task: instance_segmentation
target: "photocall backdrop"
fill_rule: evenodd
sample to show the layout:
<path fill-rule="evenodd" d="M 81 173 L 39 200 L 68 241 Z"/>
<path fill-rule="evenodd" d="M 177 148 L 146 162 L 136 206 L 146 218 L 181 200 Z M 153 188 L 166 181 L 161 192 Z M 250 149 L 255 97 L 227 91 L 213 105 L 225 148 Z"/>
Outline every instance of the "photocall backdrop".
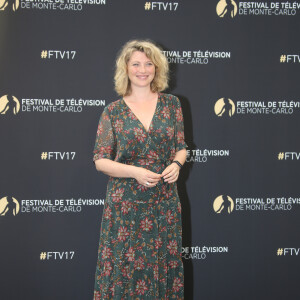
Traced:
<path fill-rule="evenodd" d="M 246 1 L 204 0 L 200 1 L 90 0 L 0 0 L 0 217 L 0 298 L 6 300 L 92 300 L 101 219 L 108 177 L 96 171 L 91 159 L 99 117 L 106 105 L 118 99 L 113 87 L 113 77 L 116 54 L 126 41 L 136 38 L 150 38 L 161 46 L 170 64 L 171 76 L 169 92 L 179 97 L 183 108 L 188 157 L 177 182 L 183 209 L 183 243 L 182 254 L 185 270 L 185 299 L 299 299 L 300 242 L 299 237 L 300 194 L 299 181 L 300 148 L 299 133 L 300 101 L 299 73 L 300 67 L 300 48 L 299 35 L 300 1 Z"/>

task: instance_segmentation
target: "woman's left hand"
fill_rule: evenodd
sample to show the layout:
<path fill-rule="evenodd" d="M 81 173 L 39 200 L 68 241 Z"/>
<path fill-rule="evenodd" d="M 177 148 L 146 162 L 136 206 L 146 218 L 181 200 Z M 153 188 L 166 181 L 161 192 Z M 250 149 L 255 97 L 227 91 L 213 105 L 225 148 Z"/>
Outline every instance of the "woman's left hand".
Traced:
<path fill-rule="evenodd" d="M 166 167 L 164 171 L 162 173 L 163 178 L 165 182 L 172 183 L 177 181 L 179 174 L 180 167 L 175 163 L 171 163 L 168 167 Z"/>

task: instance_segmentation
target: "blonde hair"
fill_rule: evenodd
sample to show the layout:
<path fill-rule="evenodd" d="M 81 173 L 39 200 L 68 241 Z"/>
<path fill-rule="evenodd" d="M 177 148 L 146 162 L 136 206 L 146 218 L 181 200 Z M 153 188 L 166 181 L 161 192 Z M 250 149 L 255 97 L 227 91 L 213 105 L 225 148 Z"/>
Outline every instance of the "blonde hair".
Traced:
<path fill-rule="evenodd" d="M 168 87 L 169 71 L 169 67 L 168 62 L 161 49 L 151 41 L 147 40 L 131 40 L 124 45 L 121 50 L 117 58 L 116 63 L 116 67 L 114 79 L 115 85 L 115 89 L 118 94 L 122 96 L 126 96 L 131 94 L 131 86 L 130 81 L 127 74 L 127 65 L 132 55 L 136 51 L 144 52 L 146 56 L 152 61 L 155 66 L 155 76 L 150 86 L 152 92 L 159 92 L 164 90 Z"/>

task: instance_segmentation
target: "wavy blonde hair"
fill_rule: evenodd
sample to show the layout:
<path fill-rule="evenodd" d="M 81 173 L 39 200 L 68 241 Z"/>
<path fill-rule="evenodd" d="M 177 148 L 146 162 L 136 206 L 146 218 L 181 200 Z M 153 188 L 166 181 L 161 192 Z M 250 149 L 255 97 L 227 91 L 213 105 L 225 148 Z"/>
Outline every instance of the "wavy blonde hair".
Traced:
<path fill-rule="evenodd" d="M 166 58 L 161 49 L 150 40 L 131 40 L 124 45 L 121 50 L 117 58 L 116 63 L 116 67 L 114 79 L 115 85 L 115 89 L 118 94 L 122 96 L 126 96 L 131 94 L 131 86 L 130 81 L 128 77 L 127 70 L 127 65 L 134 51 L 138 51 L 142 52 L 152 61 L 155 66 L 155 76 L 150 86 L 152 92 L 160 92 L 164 90 L 168 87 L 169 73 L 169 67 L 168 62 Z"/>

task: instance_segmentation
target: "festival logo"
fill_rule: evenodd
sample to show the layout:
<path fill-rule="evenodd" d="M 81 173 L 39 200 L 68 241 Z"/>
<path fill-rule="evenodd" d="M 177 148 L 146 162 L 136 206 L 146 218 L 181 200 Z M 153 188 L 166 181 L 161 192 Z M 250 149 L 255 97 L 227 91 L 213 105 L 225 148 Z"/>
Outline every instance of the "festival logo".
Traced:
<path fill-rule="evenodd" d="M 0 199 L 0 216 L 4 216 L 7 217 L 12 216 L 16 216 L 20 211 L 20 214 L 36 213 L 81 213 L 85 208 L 92 207 L 99 207 L 104 205 L 105 199 L 76 198 L 60 199 L 19 199 L 19 201 L 13 197 L 5 196 Z M 106 212 L 109 213 L 109 211 Z"/>
<path fill-rule="evenodd" d="M 7 196 L 0 199 L 0 216 L 15 216 L 19 213 L 20 207 L 20 206 L 17 200 L 13 197 L 12 197 Z"/>
<path fill-rule="evenodd" d="M 233 211 L 234 207 L 234 203 L 232 199 L 232 198 L 227 195 L 220 195 L 214 200 L 213 207 L 214 211 L 219 214 L 229 214 Z"/>
<path fill-rule="evenodd" d="M 241 213 L 247 211 L 258 211 L 262 212 L 273 211 L 291 211 L 295 207 L 300 206 L 300 197 L 294 196 L 293 197 L 287 196 L 281 197 L 283 196 L 277 197 L 258 197 L 254 196 L 248 197 L 238 197 L 233 200 L 228 196 L 222 195 L 215 199 L 213 204 L 213 208 L 216 213 L 231 213 L 235 208 L 235 213 Z"/>
<path fill-rule="evenodd" d="M 55 98 L 44 98 L 32 97 L 20 98 L 20 102 L 15 96 L 9 95 L 5 95 L 0 98 L 0 115 L 15 115 L 19 113 L 19 111 L 29 113 L 53 112 L 54 113 L 65 112 L 78 113 L 82 112 L 84 108 L 104 107 L 106 105 L 106 101 L 101 99 L 64 98 L 57 97 Z"/>
<path fill-rule="evenodd" d="M 236 4 L 236 2 L 232 0 L 220 0 L 217 5 L 216 10 L 217 14 L 220 18 L 227 19 L 232 19 L 238 14 L 243 17 L 252 16 L 262 16 L 266 17 L 271 16 L 295 16 L 299 12 L 300 8 L 300 3 L 295 1 L 291 2 L 287 1 L 281 2 L 277 2 L 270 1 L 272 2 L 262 1 L 241 1 Z"/>
<path fill-rule="evenodd" d="M 231 19 L 235 17 L 237 13 L 238 9 L 236 4 L 235 1 L 231 0 L 220 0 L 217 5 L 216 10 L 217 13 L 220 18 L 229 19 Z"/>
<path fill-rule="evenodd" d="M 291 115 L 296 112 L 300 110 L 300 101 L 294 100 L 279 100 L 273 101 L 272 99 L 266 100 L 261 99 L 257 100 L 253 99 L 248 100 L 235 100 L 235 102 L 228 98 L 221 98 L 215 103 L 214 107 L 214 111 L 217 116 L 225 118 L 232 117 L 234 114 L 239 115 L 279 115 Z"/>
<path fill-rule="evenodd" d="M 225 98 L 220 98 L 215 104 L 214 109 L 215 113 L 218 117 L 222 117 L 226 118 L 231 117 L 234 115 L 235 111 L 235 105 L 233 101 L 231 99 L 227 98 L 223 97 Z"/>
<path fill-rule="evenodd" d="M 12 11 L 15 12 L 19 7 L 19 0 L 0 0 L 0 11 L 4 11 L 4 10 L 8 11 Z"/>
<path fill-rule="evenodd" d="M 15 96 L 9 95 L 5 95 L 0 98 L 0 114 L 5 115 L 3 114 L 11 115 L 15 115 L 19 112 L 20 108 L 20 104 L 18 100 Z"/>

